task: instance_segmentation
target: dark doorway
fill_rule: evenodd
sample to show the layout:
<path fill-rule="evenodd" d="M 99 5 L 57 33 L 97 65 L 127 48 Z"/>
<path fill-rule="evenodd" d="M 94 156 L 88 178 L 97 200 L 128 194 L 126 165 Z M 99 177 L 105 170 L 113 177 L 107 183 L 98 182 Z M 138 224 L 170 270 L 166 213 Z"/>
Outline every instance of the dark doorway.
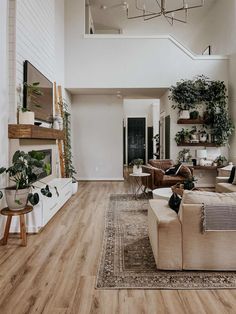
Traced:
<path fill-rule="evenodd" d="M 127 136 L 128 142 L 127 140 L 128 154 L 128 164 L 133 160 L 138 158 L 143 159 L 144 163 L 146 163 L 146 119 L 144 118 L 128 118 L 127 121 Z"/>

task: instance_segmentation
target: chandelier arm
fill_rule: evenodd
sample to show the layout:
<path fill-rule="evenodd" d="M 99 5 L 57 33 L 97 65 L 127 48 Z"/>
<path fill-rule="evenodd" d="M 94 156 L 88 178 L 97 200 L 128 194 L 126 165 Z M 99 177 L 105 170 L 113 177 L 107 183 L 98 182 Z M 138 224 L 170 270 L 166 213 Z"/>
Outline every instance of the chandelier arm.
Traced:
<path fill-rule="evenodd" d="M 173 21 L 177 21 L 183 23 L 187 23 L 187 22 L 186 18 L 185 20 L 183 20 L 176 18 L 165 15 L 164 15 L 167 20 L 169 21 L 169 20 Z"/>
<path fill-rule="evenodd" d="M 204 6 L 204 0 L 202 0 L 201 3 L 201 4 L 193 6 L 185 7 L 184 6 L 180 8 L 172 10 L 166 11 L 165 10 L 165 14 L 168 14 L 180 11 L 189 10 L 199 8 Z"/>
<path fill-rule="evenodd" d="M 158 0 L 156 0 L 156 2 L 160 9 L 162 10 L 162 8 Z"/>
<path fill-rule="evenodd" d="M 145 16 L 147 12 L 149 15 L 149 13 L 152 14 L 158 14 L 155 12 L 153 12 L 140 7 L 138 7 L 138 0 L 135 0 L 135 7 L 138 11 L 142 11 Z"/>
<path fill-rule="evenodd" d="M 160 13 L 158 14 L 157 14 L 151 17 L 145 18 L 144 17 L 144 21 L 147 21 L 161 16 L 163 14 Z"/>
<path fill-rule="evenodd" d="M 128 8 L 126 14 L 127 12 L 127 19 L 135 19 L 149 17 L 160 14 L 161 15 L 160 13 L 162 12 L 151 13 L 145 14 L 134 16 L 129 16 Z"/>

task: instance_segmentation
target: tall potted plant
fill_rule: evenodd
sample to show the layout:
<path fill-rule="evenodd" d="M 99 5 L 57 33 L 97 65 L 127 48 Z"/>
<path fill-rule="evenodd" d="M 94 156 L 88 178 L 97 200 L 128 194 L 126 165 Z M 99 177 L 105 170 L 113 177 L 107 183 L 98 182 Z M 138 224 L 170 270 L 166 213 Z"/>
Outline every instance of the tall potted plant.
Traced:
<path fill-rule="evenodd" d="M 10 182 L 13 182 L 13 185 L 8 187 L 4 188 L 6 199 L 7 204 L 10 210 L 19 210 L 24 209 L 28 201 L 33 205 L 38 204 L 39 200 L 39 195 L 33 191 L 36 186 L 35 185 L 36 181 L 38 180 L 37 169 L 44 169 L 48 173 L 50 173 L 49 165 L 44 163 L 43 160 L 45 158 L 44 153 L 40 152 L 33 151 L 26 153 L 22 151 L 16 151 L 12 159 L 12 164 L 9 168 L 1 167 L 0 170 L 0 174 L 6 173 L 9 177 Z M 41 189 L 41 193 L 47 197 L 52 197 L 52 194 L 48 185 Z M 2 190 L 0 191 L 0 200 L 3 196 Z M 56 187 L 54 187 L 57 194 L 58 194 Z"/>

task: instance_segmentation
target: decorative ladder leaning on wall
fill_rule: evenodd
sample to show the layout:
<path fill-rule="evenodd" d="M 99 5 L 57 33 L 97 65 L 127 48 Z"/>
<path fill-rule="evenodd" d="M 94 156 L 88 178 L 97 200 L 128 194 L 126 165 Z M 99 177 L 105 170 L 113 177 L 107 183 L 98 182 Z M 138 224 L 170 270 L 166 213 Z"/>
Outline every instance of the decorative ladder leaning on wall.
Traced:
<path fill-rule="evenodd" d="M 57 89 L 56 82 L 54 82 L 54 100 L 55 114 L 60 115 L 62 118 L 63 116 L 63 108 L 62 91 L 61 86 L 58 86 L 58 92 L 57 94 Z M 63 178 L 65 177 L 65 173 L 64 156 L 63 152 L 64 146 L 64 140 L 58 139 L 57 142 L 59 154 L 60 164 L 61 177 Z"/>

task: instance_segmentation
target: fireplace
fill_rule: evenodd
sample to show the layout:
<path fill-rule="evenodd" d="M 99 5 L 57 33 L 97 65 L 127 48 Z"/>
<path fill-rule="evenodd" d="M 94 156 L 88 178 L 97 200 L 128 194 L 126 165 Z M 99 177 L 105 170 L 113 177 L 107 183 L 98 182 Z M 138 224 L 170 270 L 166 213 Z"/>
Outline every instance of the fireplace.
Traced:
<path fill-rule="evenodd" d="M 44 169 L 38 168 L 35 167 L 34 172 L 38 177 L 38 179 L 41 179 L 46 177 L 52 174 L 52 149 L 46 149 L 42 150 L 37 150 L 37 152 L 44 153 L 45 157 L 43 160 L 44 163 L 50 165 L 50 173 L 47 173 Z"/>

